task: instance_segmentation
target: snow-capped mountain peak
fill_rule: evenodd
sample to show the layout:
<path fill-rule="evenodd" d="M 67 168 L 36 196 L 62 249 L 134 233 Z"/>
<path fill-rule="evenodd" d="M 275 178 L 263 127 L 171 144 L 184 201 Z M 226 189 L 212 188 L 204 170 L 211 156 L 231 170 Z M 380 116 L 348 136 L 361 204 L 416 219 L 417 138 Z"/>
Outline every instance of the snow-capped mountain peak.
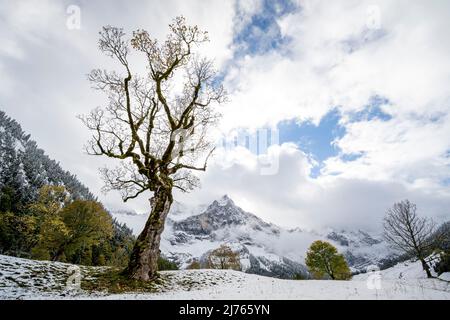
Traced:
<path fill-rule="evenodd" d="M 219 199 L 220 200 L 216 200 L 212 203 L 215 204 L 216 204 L 220 206 L 226 206 L 228 205 L 233 206 L 235 205 L 232 199 L 226 194 Z"/>
<path fill-rule="evenodd" d="M 278 231 L 276 227 L 266 222 L 254 215 L 245 211 L 236 205 L 232 199 L 225 195 L 221 199 L 213 201 L 206 209 L 203 213 L 186 218 L 186 219 L 173 223 L 174 230 L 183 231 L 197 235 L 208 235 L 231 228 L 235 230 L 245 228 L 248 232 L 265 230 L 271 233 L 277 233 Z"/>
<path fill-rule="evenodd" d="M 186 268 L 195 260 L 201 263 L 206 262 L 209 253 L 223 244 L 227 245 L 240 255 L 241 266 L 243 271 L 253 273 L 284 278 L 291 278 L 297 274 L 308 275 L 304 262 L 307 250 L 312 242 L 316 240 L 329 241 L 338 248 L 339 252 L 344 253 L 350 266 L 355 272 L 362 271 L 369 265 L 382 263 L 389 255 L 389 250 L 379 237 L 361 230 L 355 231 L 336 231 L 331 229 L 321 232 L 299 228 L 288 230 L 263 220 L 252 213 L 244 211 L 229 196 L 225 195 L 206 206 L 200 206 L 193 209 L 179 203 L 174 203 L 162 237 L 161 250 L 166 257 L 174 261 L 182 268 Z M 140 231 L 142 228 L 135 227 L 132 229 Z M 141 220 L 142 227 L 146 221 Z"/>

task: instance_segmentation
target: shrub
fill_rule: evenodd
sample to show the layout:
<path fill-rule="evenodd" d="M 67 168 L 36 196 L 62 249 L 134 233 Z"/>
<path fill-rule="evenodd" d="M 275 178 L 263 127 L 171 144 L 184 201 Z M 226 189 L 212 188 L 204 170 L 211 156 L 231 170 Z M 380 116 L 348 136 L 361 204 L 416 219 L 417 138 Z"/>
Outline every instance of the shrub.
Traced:
<path fill-rule="evenodd" d="M 177 270 L 179 269 L 177 264 L 163 257 L 159 257 L 158 262 L 158 269 L 159 271 L 170 270 Z"/>

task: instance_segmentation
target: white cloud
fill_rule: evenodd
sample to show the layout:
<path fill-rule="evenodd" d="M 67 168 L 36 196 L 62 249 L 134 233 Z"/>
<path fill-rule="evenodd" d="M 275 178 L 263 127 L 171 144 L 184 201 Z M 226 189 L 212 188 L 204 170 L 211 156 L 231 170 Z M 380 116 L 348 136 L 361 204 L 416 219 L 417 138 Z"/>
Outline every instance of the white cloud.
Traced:
<path fill-rule="evenodd" d="M 449 3 L 445 1 L 422 2 L 418 1 L 297 1 L 302 9 L 279 19 L 278 25 L 285 40 L 278 50 L 242 57 L 235 61 L 229 61 L 242 47 L 233 43 L 233 37 L 251 21 L 251 16 L 264 9 L 260 1 L 198 1 L 140 2 L 139 7 L 123 2 L 99 1 L 80 1 L 82 30 L 70 31 L 65 26 L 67 2 L 0 2 L 0 39 L 4 45 L 0 50 L 0 80 L 1 108 L 18 120 L 40 145 L 65 168 L 76 174 L 98 195 L 102 183 L 97 171 L 107 160 L 81 155 L 82 147 L 89 133 L 74 116 L 84 113 L 102 103 L 103 99 L 90 91 L 85 75 L 91 68 L 107 66 L 111 61 L 100 56 L 96 46 L 97 33 L 102 26 L 108 24 L 123 26 L 128 31 L 143 27 L 158 37 L 163 37 L 172 18 L 182 13 L 190 21 L 209 31 L 211 41 L 204 52 L 215 59 L 219 67 L 226 67 L 225 83 L 230 93 L 231 102 L 222 109 L 224 117 L 221 127 L 224 132 L 241 127 L 257 128 L 268 124 L 273 126 L 285 119 L 311 120 L 316 123 L 335 106 L 339 106 L 346 134 L 335 142 L 344 154 L 361 153 L 361 158 L 345 162 L 340 156 L 326 160 L 320 179 L 309 178 L 311 162 L 308 156 L 291 144 L 269 148 L 269 158 L 279 159 L 279 172 L 275 175 L 261 175 L 261 159 L 243 148 L 217 154 L 216 159 L 227 160 L 226 164 L 215 162 L 202 177 L 203 188 L 189 195 L 178 196 L 182 201 L 207 202 L 227 192 L 246 208 L 268 220 L 290 226 L 337 226 L 349 224 L 376 228 L 385 209 L 395 201 L 408 197 L 425 213 L 434 216 L 448 216 L 449 189 L 439 181 L 449 176 L 449 158 L 444 155 L 450 148 L 450 39 Z M 390 104 L 382 109 L 393 117 L 388 122 L 375 119 L 354 122 L 350 121 L 350 112 L 363 109 L 373 95 L 379 95 L 388 99 Z M 367 30 L 368 8 L 371 4 L 380 8 L 380 30 Z M 126 205 L 141 212 L 148 209 L 148 201 L 145 197 Z M 100 197 L 104 202 L 119 206 L 121 201 L 116 193 Z"/>
<path fill-rule="evenodd" d="M 377 94 L 387 97 L 394 105 L 392 112 L 399 115 L 409 111 L 429 115 L 438 112 L 448 112 L 450 63 L 448 56 L 450 45 L 446 31 L 450 28 L 449 17 L 441 12 L 448 11 L 448 3 L 435 2 L 422 6 L 419 2 L 383 1 L 301 1 L 302 10 L 281 18 L 279 24 L 282 34 L 289 39 L 287 53 L 271 52 L 265 55 L 247 56 L 238 62 L 226 79 L 234 94 L 224 126 L 232 126 L 232 121 L 245 105 L 245 112 L 254 116 L 240 116 L 239 125 L 256 127 L 294 117 L 305 119 L 311 118 L 317 122 L 329 110 L 338 105 L 345 111 L 360 109 L 367 103 L 372 95 Z M 367 9 L 371 4 L 380 7 L 381 30 L 367 30 Z"/>
<path fill-rule="evenodd" d="M 394 179 L 405 182 L 413 183 L 415 179 L 428 179 L 434 182 L 434 188 L 443 180 L 450 177 L 450 160 L 446 153 L 450 148 L 450 114 L 434 121 L 426 121 L 415 118 L 394 118 L 390 121 L 374 120 L 346 124 L 347 134 L 335 143 L 345 154 L 364 154 L 358 160 L 345 162 L 339 157 L 330 158 L 326 162 L 324 173 L 339 173 L 346 177 L 369 178 L 373 180 L 383 180 Z"/>
<path fill-rule="evenodd" d="M 235 63 L 225 78 L 233 99 L 224 112 L 223 131 L 240 127 L 257 128 L 268 124 L 274 126 L 282 120 L 294 118 L 319 122 L 324 115 L 338 105 L 343 117 L 341 123 L 347 132 L 334 143 L 342 150 L 341 154 L 325 161 L 321 176 L 316 181 L 307 177 L 311 163 L 299 149 L 287 156 L 285 145 L 280 150 L 280 174 L 273 176 L 262 176 L 253 168 L 240 164 L 221 170 L 212 167 L 204 178 L 204 188 L 198 193 L 202 199 L 217 197 L 223 191 L 229 193 L 250 210 L 276 223 L 316 227 L 323 226 L 355 226 L 379 229 L 384 211 L 395 202 L 407 198 L 417 203 L 423 214 L 448 219 L 449 187 L 441 182 L 450 176 L 450 160 L 447 153 L 450 148 L 450 43 L 446 30 L 450 29 L 448 2 L 389 1 L 298 1 L 303 9 L 280 19 L 279 26 L 284 37 L 289 40 L 281 50 L 244 57 Z M 352 112 L 363 110 L 375 94 L 389 99 L 388 105 L 380 107 L 392 118 L 388 121 L 377 119 L 350 121 Z M 373 6 L 379 9 L 381 29 L 370 30 L 370 22 Z M 351 161 L 344 161 L 343 154 L 359 154 L 361 158 Z M 248 160 L 248 154 L 242 152 L 241 157 L 252 164 L 257 160 Z"/>
<path fill-rule="evenodd" d="M 226 193 L 244 209 L 254 213 L 266 220 L 291 228 L 297 227 L 317 229 L 326 227 L 341 228 L 359 228 L 380 231 L 384 213 L 393 203 L 408 198 L 417 204 L 421 215 L 433 217 L 438 221 L 448 219 L 450 200 L 449 192 L 443 194 L 431 193 L 426 189 L 417 188 L 393 181 L 371 181 L 364 179 L 339 177 L 332 179 L 325 177 L 318 179 L 310 179 L 309 174 L 311 167 L 309 158 L 293 144 L 284 144 L 269 147 L 268 153 L 273 161 L 279 161 L 280 169 L 276 175 L 261 175 L 261 157 L 249 152 L 247 149 L 239 147 L 227 152 L 227 159 L 220 149 L 206 173 L 202 174 L 202 188 L 190 194 L 177 195 L 178 199 L 191 204 L 207 203 L 213 199 L 217 199 Z"/>
<path fill-rule="evenodd" d="M 232 93 L 232 102 L 226 108 L 223 124 L 224 131 L 237 126 L 256 128 L 269 124 L 273 126 L 285 119 L 311 120 L 316 123 L 333 108 L 338 107 L 343 116 L 342 123 L 347 133 L 334 143 L 346 154 L 358 153 L 362 155 L 357 161 L 345 162 L 339 157 L 326 160 L 322 174 L 338 173 L 346 177 L 374 180 L 396 180 L 406 183 L 438 186 L 441 180 L 449 177 L 449 159 L 445 155 L 450 148 L 450 59 L 450 42 L 447 32 L 450 28 L 449 3 L 444 1 L 436 1 L 425 4 L 419 1 L 299 1 L 301 9 L 280 19 L 278 23 L 283 36 L 288 39 L 284 48 L 261 55 L 246 56 L 236 63 L 227 75 L 226 82 Z M 382 109 L 393 118 L 385 123 L 377 119 L 355 122 L 349 121 L 349 114 L 363 110 L 375 95 L 387 98 L 390 103 Z M 380 13 L 379 29 L 370 29 L 371 10 L 374 6 Z"/>

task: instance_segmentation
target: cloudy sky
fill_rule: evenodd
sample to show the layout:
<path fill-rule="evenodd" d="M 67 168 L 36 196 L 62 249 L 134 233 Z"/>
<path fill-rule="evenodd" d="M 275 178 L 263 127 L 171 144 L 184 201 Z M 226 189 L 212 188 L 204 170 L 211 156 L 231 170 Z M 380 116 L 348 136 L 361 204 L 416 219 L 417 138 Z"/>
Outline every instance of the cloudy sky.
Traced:
<path fill-rule="evenodd" d="M 218 129 L 227 140 L 220 144 L 207 172 L 200 175 L 203 187 L 190 194 L 176 194 L 176 199 L 191 204 L 208 202 L 226 193 L 239 205 L 269 221 L 292 227 L 318 228 L 322 227 L 379 229 L 384 212 L 393 202 L 408 198 L 417 204 L 421 213 L 441 221 L 450 217 L 450 36 L 450 1 L 377 0 L 307 1 L 298 0 L 200 1 L 187 0 L 173 1 L 0 1 L 0 108 L 19 121 L 45 151 L 66 169 L 74 173 L 108 206 L 146 212 L 148 204 L 146 197 L 124 205 L 117 193 L 101 194 L 102 182 L 98 173 L 105 160 L 83 154 L 83 146 L 90 134 L 76 117 L 102 104 L 105 100 L 90 88 L 85 75 L 93 68 L 111 67 L 111 62 L 97 51 L 97 34 L 103 25 L 121 26 L 128 32 L 141 28 L 161 39 L 166 35 L 168 23 L 177 15 L 184 15 L 189 22 L 209 31 L 211 42 L 202 48 L 203 54 L 214 59 L 229 95 L 229 102 L 220 108 L 223 117 Z M 231 141 L 261 141 L 268 133 L 270 143 L 267 147 L 252 148 L 249 143 L 227 143 Z"/>

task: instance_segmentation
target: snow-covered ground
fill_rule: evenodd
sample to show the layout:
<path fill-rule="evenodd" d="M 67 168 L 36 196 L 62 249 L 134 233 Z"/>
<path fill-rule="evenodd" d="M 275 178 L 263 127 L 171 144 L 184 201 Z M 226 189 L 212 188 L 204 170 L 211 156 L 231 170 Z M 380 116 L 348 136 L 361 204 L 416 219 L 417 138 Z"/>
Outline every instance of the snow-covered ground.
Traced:
<path fill-rule="evenodd" d="M 167 271 L 161 272 L 163 283 L 157 289 L 156 293 L 140 293 L 110 294 L 103 292 L 88 292 L 80 290 L 67 290 L 67 281 L 72 277 L 71 283 L 77 285 L 72 276 L 79 270 L 82 281 L 91 277 L 92 273 L 101 271 L 105 268 L 80 267 L 80 269 L 69 264 L 41 261 L 36 261 L 0 255 L 0 299 L 189 299 L 222 299 L 226 300 L 247 299 L 404 299 L 450 299 L 450 291 L 449 282 L 438 279 L 425 279 L 418 263 L 412 263 L 400 264 L 390 269 L 385 270 L 378 273 L 356 275 L 351 281 L 283 280 L 253 275 L 231 270 L 193 270 Z M 444 274 L 441 278 L 448 278 L 448 274 Z"/>
<path fill-rule="evenodd" d="M 426 274 L 423 270 L 420 261 L 405 261 L 396 264 L 396 265 L 390 268 L 380 271 L 375 274 L 379 274 L 382 280 L 402 280 L 421 279 L 425 279 L 427 278 Z M 366 280 L 368 277 L 373 275 L 374 273 L 367 273 L 363 274 L 360 274 L 353 277 L 354 280 Z M 445 280 L 447 280 L 449 273 L 444 273 L 438 278 Z M 431 272 L 433 276 L 437 277 L 437 275 L 432 269 Z"/>

